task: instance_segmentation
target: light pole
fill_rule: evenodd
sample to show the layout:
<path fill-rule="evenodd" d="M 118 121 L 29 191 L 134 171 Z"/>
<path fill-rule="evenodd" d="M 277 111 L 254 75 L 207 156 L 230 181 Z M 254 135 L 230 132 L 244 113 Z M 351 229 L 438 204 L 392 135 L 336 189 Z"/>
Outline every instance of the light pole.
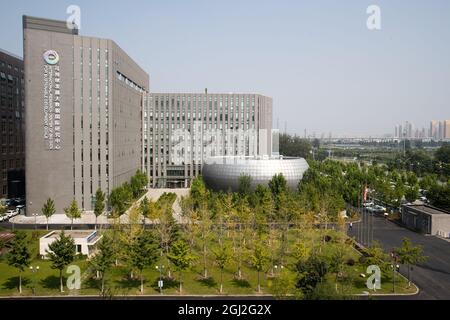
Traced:
<path fill-rule="evenodd" d="M 393 251 L 391 254 L 392 260 L 391 269 L 392 267 L 393 275 L 393 293 L 395 293 L 395 282 L 396 272 L 398 271 L 399 267 L 397 263 L 397 256 L 395 252 Z"/>
<path fill-rule="evenodd" d="M 33 285 L 32 292 L 33 290 L 33 295 L 35 295 L 36 287 L 36 275 L 39 270 L 39 266 L 33 267 L 34 266 L 30 266 L 30 269 L 33 274 Z"/>
<path fill-rule="evenodd" d="M 274 266 L 276 275 L 280 275 L 280 274 L 284 268 L 284 266 L 282 265 L 280 266 L 276 265 Z"/>
<path fill-rule="evenodd" d="M 34 216 L 35 220 L 35 224 L 34 222 L 35 226 L 35 232 L 37 229 L 37 218 L 38 214 L 37 213 L 33 213 L 32 216 Z"/>
<path fill-rule="evenodd" d="M 162 272 L 164 268 L 164 265 L 160 265 L 162 266 L 156 266 L 156 268 L 159 272 L 160 274 L 158 284 L 158 286 L 160 290 L 160 293 L 162 296 L 163 292 L 163 287 Z"/>

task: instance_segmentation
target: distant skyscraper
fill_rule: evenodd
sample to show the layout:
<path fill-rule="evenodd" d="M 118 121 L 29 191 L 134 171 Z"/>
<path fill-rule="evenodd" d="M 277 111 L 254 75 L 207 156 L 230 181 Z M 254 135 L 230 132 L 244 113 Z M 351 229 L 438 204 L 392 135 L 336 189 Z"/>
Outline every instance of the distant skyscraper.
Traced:
<path fill-rule="evenodd" d="M 444 123 L 444 139 L 450 139 L 450 120 L 445 120 Z"/>
<path fill-rule="evenodd" d="M 444 121 L 439 121 L 438 130 L 438 135 L 437 139 L 440 140 L 444 139 L 445 132 L 444 127 Z"/>
<path fill-rule="evenodd" d="M 434 120 L 433 119 L 430 123 L 429 136 L 429 138 L 437 140 L 438 138 L 438 121 Z"/>

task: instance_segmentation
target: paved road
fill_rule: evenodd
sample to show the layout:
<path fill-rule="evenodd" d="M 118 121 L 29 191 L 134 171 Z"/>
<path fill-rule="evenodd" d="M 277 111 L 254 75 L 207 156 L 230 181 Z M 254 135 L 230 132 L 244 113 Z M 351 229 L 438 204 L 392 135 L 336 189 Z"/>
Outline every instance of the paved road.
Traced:
<path fill-rule="evenodd" d="M 424 255 L 428 257 L 428 260 L 420 265 L 413 268 L 412 275 L 412 280 L 420 287 L 420 294 L 407 299 L 418 299 L 435 300 L 450 299 L 450 242 L 431 236 L 425 236 L 401 227 L 380 217 L 376 216 L 373 219 L 373 239 L 380 241 L 384 249 L 389 252 L 395 247 L 401 246 L 402 239 L 405 237 L 409 238 L 414 244 L 423 246 L 424 251 Z M 358 228 L 367 231 L 367 224 L 363 223 L 354 224 L 353 230 L 348 235 L 358 238 Z M 403 275 L 407 275 L 407 268 L 402 266 L 400 271 Z"/>

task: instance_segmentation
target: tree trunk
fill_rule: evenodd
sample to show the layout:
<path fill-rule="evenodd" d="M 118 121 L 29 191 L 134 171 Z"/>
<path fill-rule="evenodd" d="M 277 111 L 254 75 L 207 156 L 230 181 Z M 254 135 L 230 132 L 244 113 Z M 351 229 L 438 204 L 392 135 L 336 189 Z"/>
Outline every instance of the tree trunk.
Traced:
<path fill-rule="evenodd" d="M 103 295 L 104 293 L 105 281 L 104 272 L 102 272 L 101 287 L 101 291 Z"/>
<path fill-rule="evenodd" d="M 140 278 L 141 282 L 141 287 L 140 289 L 142 295 L 144 292 L 143 277 L 142 270 L 141 272 Z"/>
<path fill-rule="evenodd" d="M 71 230 L 73 230 L 73 217 L 71 220 Z"/>
<path fill-rule="evenodd" d="M 411 273 L 410 275 L 411 271 L 411 267 L 412 266 L 408 265 L 408 287 L 412 286 L 411 285 Z"/>
<path fill-rule="evenodd" d="M 96 214 L 95 223 L 95 230 L 97 230 L 97 220 L 98 218 Z"/>
<path fill-rule="evenodd" d="M 207 261 L 206 257 L 207 253 L 207 248 L 206 243 L 204 243 L 203 250 L 204 273 L 204 278 L 206 279 L 208 278 Z"/>
<path fill-rule="evenodd" d="M 64 292 L 63 281 L 62 270 L 60 270 L 60 290 L 62 294 Z"/>
<path fill-rule="evenodd" d="M 224 293 L 223 292 L 223 269 L 221 269 L 220 280 L 221 284 L 220 282 L 220 294 Z"/>
<path fill-rule="evenodd" d="M 46 229 L 48 232 L 49 228 L 49 219 L 47 216 L 47 224 Z"/>
<path fill-rule="evenodd" d="M 182 273 L 180 270 L 179 288 L 179 292 L 181 296 L 182 293 Z"/>
<path fill-rule="evenodd" d="M 261 293 L 260 276 L 260 271 L 258 271 L 258 293 Z"/>
<path fill-rule="evenodd" d="M 19 293 L 22 294 L 22 280 L 21 273 L 19 273 Z"/>

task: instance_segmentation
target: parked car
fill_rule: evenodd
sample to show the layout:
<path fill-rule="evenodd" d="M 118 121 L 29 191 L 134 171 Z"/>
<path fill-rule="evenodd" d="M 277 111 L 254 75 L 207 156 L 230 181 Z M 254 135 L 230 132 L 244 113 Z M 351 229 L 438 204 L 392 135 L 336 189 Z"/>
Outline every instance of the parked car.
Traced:
<path fill-rule="evenodd" d="M 372 207 L 372 211 L 376 213 L 384 213 L 386 212 L 386 208 L 382 206 L 378 205 L 376 205 Z"/>
<path fill-rule="evenodd" d="M 364 205 L 363 206 L 367 208 L 369 207 L 373 207 L 374 205 L 374 203 L 372 202 L 366 202 L 362 204 Z"/>

